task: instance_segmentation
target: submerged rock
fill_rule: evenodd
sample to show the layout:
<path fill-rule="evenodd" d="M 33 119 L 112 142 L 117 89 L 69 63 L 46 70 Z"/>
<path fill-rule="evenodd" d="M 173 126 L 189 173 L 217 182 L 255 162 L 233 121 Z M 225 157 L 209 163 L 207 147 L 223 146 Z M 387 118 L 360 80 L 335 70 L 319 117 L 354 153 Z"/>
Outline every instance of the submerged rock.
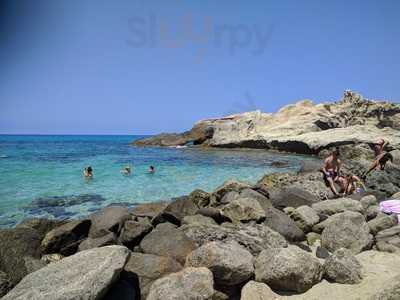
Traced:
<path fill-rule="evenodd" d="M 215 292 L 213 286 L 214 284 L 212 272 L 206 268 L 202 267 L 200 268 L 186 268 L 179 272 L 167 275 L 157 280 L 152 284 L 147 300 L 163 300 L 167 299 L 172 300 L 193 299 L 200 300 L 207 300 L 211 299 Z"/>
<path fill-rule="evenodd" d="M 12 290 L 2 299 L 6 300 L 25 299 L 50 299 L 54 300 L 81 299 L 99 299 L 104 296 L 110 287 L 117 279 L 129 255 L 129 249 L 119 246 L 107 246 L 80 252 L 72 256 L 65 258 L 59 262 L 50 264 L 36 272 L 28 275 Z"/>

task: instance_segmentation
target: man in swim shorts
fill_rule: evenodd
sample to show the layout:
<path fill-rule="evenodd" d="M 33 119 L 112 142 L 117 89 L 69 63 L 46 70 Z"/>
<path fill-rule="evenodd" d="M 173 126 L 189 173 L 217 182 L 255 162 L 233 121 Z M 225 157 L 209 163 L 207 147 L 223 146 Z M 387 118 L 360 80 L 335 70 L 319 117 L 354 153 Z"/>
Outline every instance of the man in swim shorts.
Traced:
<path fill-rule="evenodd" d="M 338 182 L 340 169 L 341 165 L 341 160 L 339 159 L 340 153 L 338 148 L 337 148 L 333 151 L 332 151 L 331 155 L 325 159 L 324 164 L 322 171 L 324 175 L 324 179 L 327 184 L 328 185 L 335 196 L 339 196 L 339 194 L 336 189 L 335 184 L 336 182 L 340 184 L 340 182 Z"/>

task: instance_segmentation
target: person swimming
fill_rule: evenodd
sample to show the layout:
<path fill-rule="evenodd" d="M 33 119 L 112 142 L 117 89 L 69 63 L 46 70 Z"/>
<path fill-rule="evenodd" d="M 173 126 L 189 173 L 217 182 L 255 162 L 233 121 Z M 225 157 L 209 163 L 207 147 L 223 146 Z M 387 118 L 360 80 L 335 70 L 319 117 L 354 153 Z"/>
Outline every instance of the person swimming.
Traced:
<path fill-rule="evenodd" d="M 151 165 L 149 168 L 148 173 L 153 174 L 155 173 L 155 167 Z"/>
<path fill-rule="evenodd" d="M 89 167 L 85 167 L 83 173 L 84 177 L 87 178 L 93 178 L 93 170 L 91 166 L 87 166 Z"/>
<path fill-rule="evenodd" d="M 131 174 L 132 168 L 128 165 L 129 166 L 125 166 L 121 171 L 122 174 L 126 176 L 132 175 Z"/>

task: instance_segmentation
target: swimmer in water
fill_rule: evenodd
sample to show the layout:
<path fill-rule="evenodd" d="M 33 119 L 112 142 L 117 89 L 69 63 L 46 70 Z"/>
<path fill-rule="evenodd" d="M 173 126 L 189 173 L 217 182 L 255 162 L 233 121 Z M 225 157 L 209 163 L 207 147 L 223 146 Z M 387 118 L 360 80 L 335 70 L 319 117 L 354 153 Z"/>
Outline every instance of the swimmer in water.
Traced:
<path fill-rule="evenodd" d="M 122 174 L 126 176 L 130 176 L 131 174 L 132 168 L 128 165 L 129 166 L 125 166 L 121 171 Z"/>
<path fill-rule="evenodd" d="M 93 178 L 93 170 L 91 166 L 87 166 L 89 167 L 85 167 L 83 173 L 84 177 L 87 178 Z"/>
<path fill-rule="evenodd" d="M 155 173 L 155 167 L 151 165 L 149 168 L 148 173 L 153 174 Z"/>

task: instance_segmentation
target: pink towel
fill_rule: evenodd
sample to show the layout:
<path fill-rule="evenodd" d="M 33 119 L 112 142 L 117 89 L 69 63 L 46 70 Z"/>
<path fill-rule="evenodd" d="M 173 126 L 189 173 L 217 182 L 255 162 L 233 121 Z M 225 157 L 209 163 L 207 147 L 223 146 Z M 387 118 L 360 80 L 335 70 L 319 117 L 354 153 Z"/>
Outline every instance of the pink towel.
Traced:
<path fill-rule="evenodd" d="M 382 201 L 379 206 L 380 206 L 380 210 L 386 213 L 392 213 L 397 214 L 398 218 L 398 222 L 400 225 L 400 200 L 394 199 L 390 200 Z"/>

